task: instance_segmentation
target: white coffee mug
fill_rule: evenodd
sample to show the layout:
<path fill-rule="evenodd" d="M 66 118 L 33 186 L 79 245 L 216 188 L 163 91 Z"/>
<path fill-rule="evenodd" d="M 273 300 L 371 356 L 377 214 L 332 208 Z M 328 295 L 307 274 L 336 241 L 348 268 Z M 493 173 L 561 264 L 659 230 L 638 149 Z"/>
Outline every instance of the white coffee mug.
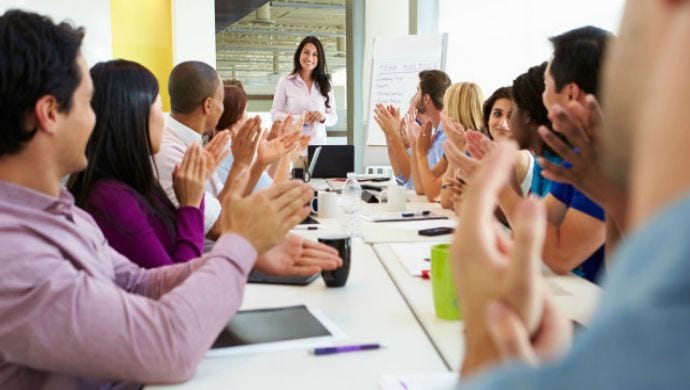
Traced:
<path fill-rule="evenodd" d="M 311 205 L 312 212 L 317 214 L 319 218 L 336 218 L 338 215 L 338 196 L 336 192 L 330 191 L 319 191 L 317 197 L 312 200 Z M 316 200 L 317 205 L 315 208 L 314 201 Z"/>
<path fill-rule="evenodd" d="M 386 208 L 390 211 L 403 211 L 406 209 L 407 193 L 407 189 L 403 186 L 393 184 L 387 187 L 387 204 Z"/>

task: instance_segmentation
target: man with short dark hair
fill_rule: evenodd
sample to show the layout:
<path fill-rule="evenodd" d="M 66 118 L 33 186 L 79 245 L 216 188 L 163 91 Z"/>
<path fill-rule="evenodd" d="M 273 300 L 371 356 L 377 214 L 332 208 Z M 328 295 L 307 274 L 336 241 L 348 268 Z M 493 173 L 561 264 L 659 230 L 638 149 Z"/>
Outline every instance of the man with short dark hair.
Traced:
<path fill-rule="evenodd" d="M 164 190 L 173 204 L 178 204 L 173 186 L 172 175 L 176 165 L 180 164 L 188 146 L 194 143 L 202 144 L 204 136 L 211 135 L 224 110 L 223 100 L 224 96 L 223 84 L 216 70 L 208 64 L 197 61 L 186 61 L 175 66 L 169 75 L 168 90 L 171 101 L 171 113 L 167 119 L 159 151 L 154 157 L 158 171 L 158 175 L 161 186 Z M 208 184 L 205 199 L 204 225 L 206 234 L 210 232 L 221 212 L 221 206 L 217 196 L 224 186 L 213 174 Z M 260 130 L 257 125 L 253 127 L 253 132 Z"/>
<path fill-rule="evenodd" d="M 429 189 L 435 185 L 438 189 L 437 194 L 440 193 L 441 181 L 440 179 L 447 169 L 447 162 L 443 157 L 442 145 L 446 138 L 441 122 L 441 117 L 444 106 L 444 94 L 452 82 L 447 74 L 439 70 L 426 70 L 419 73 L 420 82 L 418 86 L 416 100 L 416 108 L 418 113 L 423 115 L 429 119 L 420 127 L 413 121 L 409 121 L 408 126 L 411 133 L 418 133 L 417 137 L 412 137 L 410 161 L 412 181 L 417 194 L 426 194 L 429 201 L 434 201 L 437 195 L 431 195 Z"/>
<path fill-rule="evenodd" d="M 602 206 L 606 214 L 607 249 L 612 250 L 619 238 L 621 229 L 625 227 L 625 213 L 627 206 L 627 190 L 625 185 L 620 185 L 603 174 L 602 163 L 600 155 L 601 147 L 597 126 L 601 119 L 601 109 L 596 101 L 599 90 L 598 84 L 600 64 L 603 60 L 601 54 L 612 35 L 608 32 L 588 25 L 551 38 L 554 48 L 554 55 L 545 74 L 546 89 L 543 95 L 544 104 L 549 108 L 553 123 L 552 129 L 540 129 L 540 137 L 568 163 L 562 166 L 546 161 L 541 161 L 545 177 L 564 184 L 557 185 L 553 195 L 563 202 L 563 190 L 569 191 L 574 187 L 576 197 L 583 195 Z M 619 139 L 620 144 L 627 144 L 628 139 Z M 587 98 L 588 93 L 593 96 L 588 102 Z"/>
<path fill-rule="evenodd" d="M 181 162 L 188 147 L 195 143 L 201 144 L 204 136 L 213 132 L 223 112 L 224 88 L 223 83 L 215 69 L 209 65 L 198 61 L 187 61 L 176 65 L 171 72 L 168 87 L 171 99 L 172 112 L 167 119 L 161 142 L 160 150 L 154 157 L 158 171 L 159 181 L 173 204 L 178 204 L 172 182 L 173 172 Z M 279 244 L 258 256 L 255 269 L 268 274 L 287 276 L 300 276 L 318 274 L 323 267 L 333 268 L 331 248 L 321 243 L 305 239 L 298 235 L 288 234 Z M 243 171 L 247 171 L 249 177 L 244 187 L 253 188 L 264 168 L 255 162 L 249 167 L 241 166 L 236 159 L 224 184 L 214 173 L 209 180 L 204 198 L 205 205 L 204 222 L 206 235 L 205 250 L 211 249 L 219 235 L 220 219 L 224 207 L 233 207 L 222 201 L 233 188 L 235 177 Z M 255 117 L 248 119 L 235 136 L 235 142 L 242 138 L 261 142 L 260 118 Z M 243 187 L 242 192 L 247 193 Z"/>
<path fill-rule="evenodd" d="M 171 109 L 174 114 L 190 114 L 199 106 L 200 102 L 217 104 L 209 104 L 207 108 L 212 114 L 209 118 L 209 122 L 212 122 L 216 115 L 219 117 L 223 110 L 222 99 L 223 95 L 222 90 L 218 88 L 222 83 L 219 76 L 214 68 L 207 64 L 199 61 L 187 61 L 181 63 L 174 67 L 169 76 L 168 90 L 171 100 Z M 211 132 L 215 127 L 215 123 L 213 126 L 205 130 L 206 133 Z M 217 105 L 219 96 L 221 104 Z M 207 98 L 214 98 L 207 102 Z M 215 108 L 215 112 L 210 111 Z"/>
<path fill-rule="evenodd" d="M 375 119 L 385 134 L 389 158 L 398 182 L 402 183 L 408 188 L 414 188 L 419 195 L 424 193 L 417 157 L 417 140 L 420 136 L 421 131 L 420 124 L 428 124 L 425 131 L 425 167 L 424 173 L 429 175 L 431 171 L 438 178 L 445 170 L 445 163 L 441 146 L 446 137 L 441 125 L 441 115 L 443 108 L 443 97 L 446 90 L 451 84 L 451 80 L 446 73 L 440 70 L 424 70 L 419 73 L 419 80 L 416 93 L 411 102 L 409 111 L 407 115 L 407 123 L 402 124 L 399 109 L 391 106 L 386 107 L 378 103 L 375 112 Z M 417 123 L 418 118 L 425 118 L 424 123 Z M 410 147 L 409 155 L 405 145 L 406 140 Z M 405 127 L 405 135 L 401 134 L 401 126 Z"/>
<path fill-rule="evenodd" d="M 604 244 L 606 236 L 606 227 L 603 209 L 573 185 L 556 181 L 551 186 L 550 192 L 543 200 L 549 216 L 549 225 L 558 225 L 552 221 L 560 221 L 559 229 L 563 233 L 558 241 L 546 236 L 544 261 L 559 273 L 573 271 L 591 281 L 596 280 L 604 266 Z M 542 101 L 552 117 L 574 100 L 584 105 L 586 95 L 598 95 L 600 67 L 603 63 L 606 47 L 613 35 L 607 31 L 591 26 L 588 26 L 572 30 L 551 38 L 554 50 L 551 58 L 544 73 L 545 87 Z M 567 156 L 560 156 L 567 159 L 563 163 L 566 169 L 570 167 Z M 573 256 L 558 256 L 564 252 L 569 252 Z M 568 242 L 576 244 L 577 249 L 572 249 Z M 558 131 L 558 121 L 552 126 Z M 548 161 L 540 157 L 539 162 Z M 547 251 L 554 253 L 547 256 Z"/>
<path fill-rule="evenodd" d="M 242 176 L 227 198 L 234 206 L 224 208 L 219 224 L 221 234 L 210 254 L 181 264 L 149 270 L 141 269 L 111 248 L 91 216 L 74 205 L 74 199 L 60 183 L 61 177 L 86 168 L 85 148 L 96 120 L 90 104 L 94 86 L 80 49 L 83 32 L 64 23 L 56 25 L 47 17 L 16 10 L 0 15 L 0 235 L 0 389 L 75 388 L 107 388 L 117 383 L 122 388 L 139 388 L 141 383 L 171 383 L 189 379 L 216 337 L 240 306 L 247 277 L 257 258 L 282 240 L 289 229 L 309 213 L 304 206 L 314 192 L 304 184 L 287 183 L 272 191 L 243 198 L 240 194 Z"/>

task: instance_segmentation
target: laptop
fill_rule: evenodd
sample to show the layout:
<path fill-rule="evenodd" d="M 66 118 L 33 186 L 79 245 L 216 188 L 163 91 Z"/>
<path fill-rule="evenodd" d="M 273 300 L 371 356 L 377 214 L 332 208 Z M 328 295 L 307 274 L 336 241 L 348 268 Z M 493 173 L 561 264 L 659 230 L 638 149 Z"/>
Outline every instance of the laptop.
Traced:
<path fill-rule="evenodd" d="M 354 145 L 309 145 L 307 153 L 309 164 L 309 171 L 311 178 L 346 178 L 348 172 L 354 172 Z"/>

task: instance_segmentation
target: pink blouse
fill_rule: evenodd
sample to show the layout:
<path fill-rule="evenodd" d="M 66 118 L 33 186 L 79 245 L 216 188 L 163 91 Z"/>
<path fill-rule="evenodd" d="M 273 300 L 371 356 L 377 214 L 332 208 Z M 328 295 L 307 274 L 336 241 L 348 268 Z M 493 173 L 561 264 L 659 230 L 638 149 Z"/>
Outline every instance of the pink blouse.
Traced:
<path fill-rule="evenodd" d="M 326 119 L 324 123 L 315 123 L 312 125 L 305 124 L 302 129 L 303 133 L 312 136 L 310 144 L 319 145 L 327 144 L 326 126 L 333 126 L 337 121 L 336 105 L 334 95 L 332 89 L 328 94 L 330 108 L 325 107 L 325 98 L 321 93 L 315 81 L 310 91 L 307 85 L 298 74 L 293 73 L 282 77 L 279 81 L 275 93 L 271 112 L 273 121 L 284 119 L 288 114 L 297 115 L 301 115 L 305 112 L 310 111 L 319 111 Z"/>

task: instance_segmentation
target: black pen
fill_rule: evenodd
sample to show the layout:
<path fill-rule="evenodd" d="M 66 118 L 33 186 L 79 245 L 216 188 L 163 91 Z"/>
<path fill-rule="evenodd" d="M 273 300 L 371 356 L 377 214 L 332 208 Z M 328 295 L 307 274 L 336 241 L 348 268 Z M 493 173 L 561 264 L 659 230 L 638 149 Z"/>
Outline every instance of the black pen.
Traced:
<path fill-rule="evenodd" d="M 404 212 L 400 215 L 404 218 L 412 217 L 427 216 L 431 214 L 432 213 L 428 210 L 423 210 L 425 211 L 415 212 Z"/>
<path fill-rule="evenodd" d="M 318 230 L 318 226 L 312 226 L 314 225 L 306 226 L 302 226 L 298 225 L 294 227 L 293 226 L 293 230 Z"/>

